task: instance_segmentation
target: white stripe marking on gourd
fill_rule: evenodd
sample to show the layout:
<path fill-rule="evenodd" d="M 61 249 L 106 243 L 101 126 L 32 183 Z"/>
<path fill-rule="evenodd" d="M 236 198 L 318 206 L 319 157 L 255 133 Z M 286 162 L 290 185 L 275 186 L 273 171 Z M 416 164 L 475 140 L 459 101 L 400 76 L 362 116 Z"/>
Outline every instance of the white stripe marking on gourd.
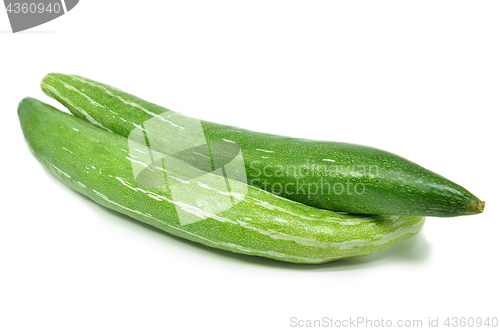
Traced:
<path fill-rule="evenodd" d="M 229 223 L 241 226 L 267 236 L 274 239 L 279 239 L 293 241 L 298 244 L 304 246 L 326 248 L 350 249 L 355 247 L 368 245 L 377 246 L 385 244 L 401 235 L 404 235 L 408 233 L 407 228 L 397 229 L 399 230 L 390 233 L 377 235 L 379 239 L 375 241 L 371 239 L 357 239 L 340 242 L 325 242 L 310 238 L 298 237 L 275 231 L 259 229 L 251 226 L 245 222 L 237 220 L 235 221 L 229 219 L 203 210 L 199 208 L 180 201 L 175 201 L 163 196 L 137 187 L 133 187 L 124 180 L 122 178 L 116 177 L 122 184 L 135 191 L 139 191 L 145 193 L 149 196 L 154 198 L 159 201 L 164 200 L 180 207 L 186 212 L 202 218 L 211 218 L 218 221 Z M 421 221 L 415 225 L 421 224 Z"/>
<path fill-rule="evenodd" d="M 71 176 L 66 173 L 57 167 L 53 164 L 51 164 L 52 167 L 61 174 L 71 179 Z"/>
<path fill-rule="evenodd" d="M 92 99 L 84 93 L 73 86 L 57 78 L 51 76 L 52 79 L 57 80 L 63 84 L 66 88 L 76 92 L 84 97 L 89 101 L 95 106 L 101 107 L 102 108 L 106 108 L 100 104 L 96 101 Z"/>
<path fill-rule="evenodd" d="M 232 192 L 222 191 L 218 190 L 220 189 L 213 188 L 206 184 L 205 183 L 197 182 L 197 185 L 205 189 L 207 189 L 215 191 L 215 192 L 225 196 L 232 196 L 238 198 L 239 200 L 243 200 L 245 197 L 245 195 L 236 192 L 230 191 Z"/>
<path fill-rule="evenodd" d="M 149 169 L 152 172 L 154 172 L 154 169 L 152 169 L 149 167 L 150 165 L 140 161 L 136 160 L 134 160 L 130 158 L 127 155 L 126 159 L 132 162 L 137 163 L 144 167 L 145 168 Z"/>
<path fill-rule="evenodd" d="M 71 75 L 69 75 L 69 76 L 78 81 L 101 89 L 111 96 L 118 99 L 122 102 L 131 106 L 139 109 L 143 111 L 149 115 L 157 118 L 161 120 L 162 121 L 167 122 L 174 126 L 179 128 L 182 130 L 186 129 L 185 128 L 174 123 L 157 114 L 152 112 L 132 101 L 126 100 L 122 97 L 113 93 L 103 86 L 86 80 L 86 79 L 77 76 Z"/>
<path fill-rule="evenodd" d="M 78 110 L 82 115 L 93 124 L 98 126 L 108 131 L 112 132 L 112 131 L 105 127 L 100 123 L 98 122 L 93 118 L 86 112 L 81 108 L 75 105 L 67 98 L 63 96 L 62 95 L 59 91 L 52 86 L 42 83 L 42 85 L 51 91 L 61 99 L 63 100 L 71 106 Z"/>
<path fill-rule="evenodd" d="M 124 180 L 122 178 L 116 177 L 122 184 L 135 191 L 139 191 L 146 194 L 151 197 L 150 193 L 156 197 L 154 198 L 160 198 L 166 201 L 174 204 L 180 207 L 185 211 L 199 217 L 206 218 L 211 218 L 218 221 L 242 226 L 268 236 L 274 239 L 280 239 L 293 241 L 300 245 L 307 246 L 330 248 L 329 243 L 307 238 L 293 236 L 275 231 L 269 231 L 256 228 L 250 226 L 245 222 L 236 220 L 236 221 L 202 210 L 199 208 L 180 201 L 175 201 L 163 196 L 145 190 L 137 187 L 133 187 Z"/>

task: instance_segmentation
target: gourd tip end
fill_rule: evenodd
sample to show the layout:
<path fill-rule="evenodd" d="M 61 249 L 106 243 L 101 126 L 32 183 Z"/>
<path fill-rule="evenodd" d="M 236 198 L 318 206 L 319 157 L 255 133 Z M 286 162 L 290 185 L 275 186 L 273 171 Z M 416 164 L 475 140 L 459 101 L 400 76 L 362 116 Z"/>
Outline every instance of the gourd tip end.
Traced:
<path fill-rule="evenodd" d="M 479 200 L 475 206 L 474 209 L 474 213 L 477 214 L 482 213 L 484 210 L 485 206 L 485 202 Z"/>

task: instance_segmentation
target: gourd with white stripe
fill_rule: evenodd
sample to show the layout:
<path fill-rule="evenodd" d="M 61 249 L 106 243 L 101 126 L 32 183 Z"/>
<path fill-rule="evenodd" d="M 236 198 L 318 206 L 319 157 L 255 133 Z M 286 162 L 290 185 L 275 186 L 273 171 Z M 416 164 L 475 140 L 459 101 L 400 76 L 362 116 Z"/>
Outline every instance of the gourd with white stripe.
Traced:
<path fill-rule="evenodd" d="M 245 182 L 292 200 L 318 208 L 355 214 L 416 215 L 445 217 L 476 214 L 483 212 L 484 202 L 459 185 L 408 160 L 391 153 L 369 147 L 345 143 L 297 139 L 260 133 L 224 125 L 202 121 L 202 127 L 208 141 L 233 141 L 241 147 L 247 175 Z M 45 93 L 62 103 L 75 115 L 88 121 L 97 126 L 128 137 L 133 130 L 150 119 L 155 117 L 175 125 L 177 119 L 186 117 L 107 85 L 74 75 L 50 74 L 43 79 L 41 86 Z M 166 152 L 162 148 L 171 144 L 158 144 L 159 152 Z"/>
<path fill-rule="evenodd" d="M 172 198 L 169 187 L 147 188 L 137 185 L 132 168 L 133 161 L 141 151 L 129 150 L 128 140 L 122 136 L 99 128 L 79 118 L 62 112 L 33 98 L 26 98 L 20 103 L 18 112 L 23 132 L 28 143 L 37 159 L 59 179 L 68 186 L 104 206 L 175 235 L 209 246 L 238 253 L 260 256 L 295 263 L 321 263 L 336 259 L 358 257 L 379 251 L 418 233 L 424 223 L 424 217 L 406 216 L 372 216 L 368 217 L 340 214 L 325 210 L 321 210 L 274 195 L 266 191 L 229 179 L 235 200 L 229 209 L 216 213 L 211 213 L 185 201 Z M 214 188 L 220 178 L 210 174 L 200 182 L 199 177 L 188 179 L 168 169 L 163 169 L 164 175 L 181 181 L 187 196 L 196 195 L 198 202 L 227 198 L 227 193 Z M 192 215 L 194 220 L 183 224 L 180 219 L 179 209 L 187 215 Z"/>

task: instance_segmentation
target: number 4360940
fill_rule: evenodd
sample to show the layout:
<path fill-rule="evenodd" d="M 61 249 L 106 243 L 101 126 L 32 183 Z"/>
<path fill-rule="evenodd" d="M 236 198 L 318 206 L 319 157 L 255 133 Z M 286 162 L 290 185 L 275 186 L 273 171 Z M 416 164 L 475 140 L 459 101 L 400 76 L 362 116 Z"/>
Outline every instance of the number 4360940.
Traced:
<path fill-rule="evenodd" d="M 488 318 L 484 319 L 480 317 L 475 318 L 470 316 L 469 318 L 463 317 L 460 318 L 456 317 L 449 317 L 445 320 L 444 325 L 448 327 L 493 327 L 498 328 L 499 322 L 497 317 Z"/>
<path fill-rule="evenodd" d="M 17 14 L 22 13 L 26 14 L 29 13 L 33 14 L 36 13 L 42 13 L 46 12 L 51 13 L 53 12 L 57 14 L 61 11 L 61 5 L 58 3 L 49 3 L 47 6 L 42 3 L 9 3 L 6 9 L 8 13 L 13 13 Z"/>

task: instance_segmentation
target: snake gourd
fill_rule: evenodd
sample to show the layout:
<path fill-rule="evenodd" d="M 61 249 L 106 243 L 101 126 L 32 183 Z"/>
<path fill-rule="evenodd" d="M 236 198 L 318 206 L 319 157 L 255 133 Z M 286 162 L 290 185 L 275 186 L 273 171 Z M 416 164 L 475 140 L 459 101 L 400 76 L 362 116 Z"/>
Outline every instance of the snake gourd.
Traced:
<path fill-rule="evenodd" d="M 399 215 L 448 217 L 481 213 L 484 208 L 484 203 L 463 187 L 402 157 L 376 148 L 340 142 L 318 141 L 271 135 L 200 120 L 206 140 L 235 142 L 241 149 L 246 171 L 244 182 L 288 199 L 318 208 L 355 214 Z M 156 119 L 176 125 L 189 118 L 180 114 L 141 99 L 111 86 L 75 75 L 49 74 L 43 80 L 41 86 L 43 91 L 63 104 L 75 115 L 101 128 L 128 138 L 139 125 Z M 156 145 L 159 152 L 166 152 L 163 148 L 170 148 L 172 143 L 170 135 L 163 144 Z"/>

